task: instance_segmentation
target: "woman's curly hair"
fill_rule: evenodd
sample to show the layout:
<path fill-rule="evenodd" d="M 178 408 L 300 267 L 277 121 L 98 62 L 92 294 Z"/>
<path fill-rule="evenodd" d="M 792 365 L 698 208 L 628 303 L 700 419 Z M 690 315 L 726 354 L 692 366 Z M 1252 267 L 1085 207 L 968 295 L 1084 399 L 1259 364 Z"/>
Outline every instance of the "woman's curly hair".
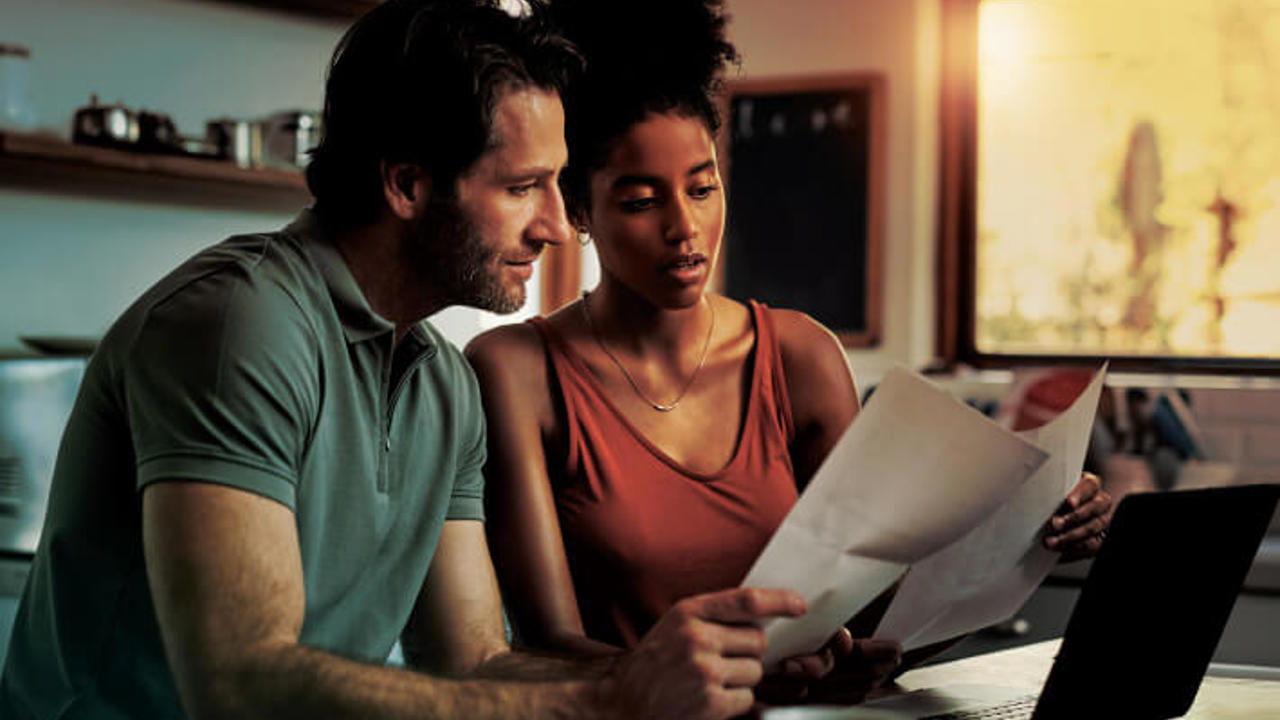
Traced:
<path fill-rule="evenodd" d="M 726 66 L 740 62 L 735 48 L 726 38 L 727 20 L 723 0 L 648 0 L 631 3 L 606 2 L 601 0 L 548 0 L 550 15 L 565 37 L 576 46 L 586 62 L 586 72 L 573 83 L 566 95 L 566 132 L 570 161 L 561 178 L 571 218 L 583 218 L 590 206 L 589 175 L 603 165 L 619 138 L 631 127 L 651 114 L 674 113 L 701 120 L 714 136 L 721 126 L 716 97 L 722 92 Z"/>

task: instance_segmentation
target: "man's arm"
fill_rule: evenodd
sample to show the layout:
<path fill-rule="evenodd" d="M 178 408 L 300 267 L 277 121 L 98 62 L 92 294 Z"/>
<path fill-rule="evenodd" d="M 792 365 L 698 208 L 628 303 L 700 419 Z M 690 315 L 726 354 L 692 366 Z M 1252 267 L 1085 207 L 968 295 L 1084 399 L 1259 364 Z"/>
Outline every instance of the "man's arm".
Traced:
<path fill-rule="evenodd" d="M 495 574 L 489 556 L 484 526 L 479 521 L 453 520 L 445 523 L 429 573 L 409 623 L 402 637 L 402 645 L 409 665 L 429 672 L 458 676 L 528 680 L 550 680 L 572 678 L 600 678 L 610 669 L 611 663 L 603 659 L 591 661 L 512 651 L 506 639 L 500 595 Z"/>
<path fill-rule="evenodd" d="M 461 682 L 351 661 L 298 644 L 306 604 L 294 516 L 285 506 L 251 493 L 210 483 L 163 482 L 148 486 L 143 495 L 144 541 L 148 576 L 166 652 L 185 708 L 192 718 L 401 718 L 420 717 L 515 718 L 587 716 L 594 703 L 593 688 L 582 682 L 520 684 L 479 681 Z M 475 658 L 492 651 L 490 646 L 479 646 L 464 657 Z"/>
<path fill-rule="evenodd" d="M 743 713 L 751 707 L 751 687 L 760 680 L 765 639 L 755 623 L 770 617 L 803 613 L 804 599 L 790 592 L 749 589 L 730 590 L 686 599 L 666 614 L 633 651 L 619 657 L 606 676 L 597 681 L 511 682 L 447 679 L 346 660 L 298 643 L 306 605 L 294 516 L 285 506 L 248 492 L 208 483 L 158 482 L 143 492 L 143 529 L 147 571 L 163 641 L 184 707 L 191 718 L 421 718 L 687 718 L 717 720 Z M 440 591 L 444 600 L 420 604 L 419 630 L 442 643 L 443 668 L 486 671 L 501 667 L 507 652 L 491 624 L 497 599 L 479 525 L 454 521 L 443 538 L 441 564 L 433 564 L 428 590 Z M 548 667 L 535 659 L 518 673 L 522 678 Z M 488 585 L 472 590 L 468 586 L 478 575 L 489 575 Z M 476 611 L 456 605 L 476 602 Z"/>

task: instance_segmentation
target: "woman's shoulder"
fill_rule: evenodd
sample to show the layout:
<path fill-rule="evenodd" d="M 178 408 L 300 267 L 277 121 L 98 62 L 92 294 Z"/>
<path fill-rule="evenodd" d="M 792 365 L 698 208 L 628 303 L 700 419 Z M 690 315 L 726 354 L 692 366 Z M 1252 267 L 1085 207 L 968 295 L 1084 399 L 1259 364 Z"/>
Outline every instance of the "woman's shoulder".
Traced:
<path fill-rule="evenodd" d="M 490 413 L 490 422 L 500 421 L 505 422 L 523 421 L 533 417 L 542 427 L 553 421 L 545 346 L 537 328 L 532 323 L 523 322 L 501 326 L 487 331 L 475 337 L 467 346 L 464 352 L 475 372 Z"/>
<path fill-rule="evenodd" d="M 824 357 L 839 357 L 843 363 L 844 357 L 843 350 L 840 342 L 835 334 L 807 313 L 797 310 L 777 308 L 767 309 L 774 326 L 780 349 L 784 357 L 784 362 L 793 363 L 801 363 Z"/>
<path fill-rule="evenodd" d="M 529 321 L 500 326 L 486 331 L 473 338 L 467 345 L 464 352 L 468 360 L 475 364 L 479 363 L 486 364 L 499 361 L 504 364 L 512 360 L 526 360 L 542 354 L 543 344 L 537 329 Z"/>

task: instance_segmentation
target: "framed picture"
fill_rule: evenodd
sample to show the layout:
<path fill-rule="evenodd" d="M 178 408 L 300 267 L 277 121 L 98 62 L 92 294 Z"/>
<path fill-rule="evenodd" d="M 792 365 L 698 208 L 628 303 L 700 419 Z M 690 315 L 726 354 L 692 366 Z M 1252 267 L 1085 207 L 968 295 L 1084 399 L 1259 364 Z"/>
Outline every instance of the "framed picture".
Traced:
<path fill-rule="evenodd" d="M 728 221 L 721 265 L 721 287 L 728 296 L 806 312 L 835 332 L 847 347 L 877 346 L 881 337 L 883 200 L 885 132 L 885 79 L 880 73 L 742 81 L 728 85 L 719 152 L 728 195 Z"/>

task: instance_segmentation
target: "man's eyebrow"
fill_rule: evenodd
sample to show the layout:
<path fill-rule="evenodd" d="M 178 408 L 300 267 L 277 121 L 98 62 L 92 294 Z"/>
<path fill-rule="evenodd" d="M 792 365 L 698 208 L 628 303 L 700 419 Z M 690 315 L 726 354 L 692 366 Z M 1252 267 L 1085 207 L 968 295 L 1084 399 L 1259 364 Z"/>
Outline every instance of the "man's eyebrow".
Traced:
<path fill-rule="evenodd" d="M 518 181 L 538 179 L 542 179 L 554 176 L 557 172 L 557 168 L 548 166 L 532 166 L 534 167 L 516 168 L 502 174 L 504 181 Z"/>
<path fill-rule="evenodd" d="M 639 174 L 628 174 L 617 177 L 611 185 L 612 190 L 630 186 L 637 185 L 652 186 L 661 184 L 661 179 L 656 176 Z M 692 167 L 686 172 L 686 176 L 693 176 L 714 169 L 715 165 L 715 159 L 708 159 Z"/>

